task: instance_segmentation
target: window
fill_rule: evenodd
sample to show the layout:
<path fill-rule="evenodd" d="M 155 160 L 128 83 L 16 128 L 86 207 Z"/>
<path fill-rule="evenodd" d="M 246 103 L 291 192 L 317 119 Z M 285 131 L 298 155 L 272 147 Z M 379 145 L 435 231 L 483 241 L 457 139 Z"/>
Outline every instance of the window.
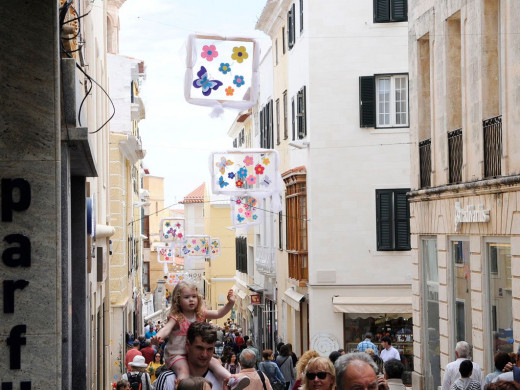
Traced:
<path fill-rule="evenodd" d="M 396 22 L 400 22 L 407 21 L 407 0 L 374 0 L 374 12 L 373 19 L 374 23 Z"/>
<path fill-rule="evenodd" d="M 288 138 L 288 112 L 287 91 L 284 91 L 283 96 L 283 110 L 284 124 L 283 122 L 284 128 L 284 140 Z"/>
<path fill-rule="evenodd" d="M 493 238 L 493 242 L 486 242 L 486 252 L 487 284 L 486 288 L 487 294 L 488 326 L 483 329 L 488 329 L 488 348 L 489 367 L 491 368 L 493 355 L 497 352 L 513 352 L 513 346 L 508 341 L 514 338 L 512 327 L 513 321 L 512 308 L 513 308 L 512 285 L 511 260 L 511 244 L 505 240 L 497 238 Z"/>
<path fill-rule="evenodd" d="M 276 101 L 276 127 L 277 141 L 277 145 L 281 144 L 280 143 L 280 102 L 278 98 Z"/>
<path fill-rule="evenodd" d="M 472 323 L 471 286 L 470 255 L 470 249 L 469 240 L 451 240 L 450 245 L 451 259 L 451 268 L 453 284 L 452 289 L 452 298 L 454 314 L 454 324 L 455 336 L 454 343 L 465 340 L 472 345 L 472 333 L 471 329 Z M 453 344 L 453 349 L 456 347 Z"/>
<path fill-rule="evenodd" d="M 242 129 L 239 134 L 238 141 L 238 147 L 240 147 L 244 146 L 245 142 L 245 129 Z"/>
<path fill-rule="evenodd" d="M 237 139 L 236 137 L 233 141 L 233 148 L 237 148 L 238 144 L 237 143 Z"/>
<path fill-rule="evenodd" d="M 298 130 L 297 139 L 303 139 L 307 136 L 306 115 L 306 88 L 305 86 L 297 92 L 297 120 Z"/>
<path fill-rule="evenodd" d="M 282 54 L 285 54 L 286 50 L 285 37 L 285 27 L 282 27 Z"/>
<path fill-rule="evenodd" d="M 298 280 L 308 280 L 308 269 L 307 258 L 308 254 L 307 241 L 307 216 L 306 193 L 306 175 L 305 171 L 299 171 L 296 173 L 291 172 L 288 176 L 283 177 L 286 187 L 286 248 L 288 253 L 289 269 L 289 277 Z"/>
<path fill-rule="evenodd" d="M 291 107 L 292 125 L 292 140 L 295 140 L 296 132 L 296 122 L 295 105 L 295 101 L 294 96 L 291 100 Z"/>
<path fill-rule="evenodd" d="M 265 105 L 261 111 L 260 116 L 260 131 L 261 129 L 260 138 L 260 144 L 261 148 L 271 149 L 274 147 L 273 130 L 273 102 L 271 99 L 268 104 Z"/>
<path fill-rule="evenodd" d="M 288 12 L 287 17 L 287 24 L 288 32 L 287 30 L 288 40 L 288 47 L 290 51 L 294 45 L 295 41 L 295 4 L 292 4 L 291 7 Z"/>
<path fill-rule="evenodd" d="M 409 123 L 408 112 L 408 74 L 398 74 L 394 75 L 360 76 L 360 126 L 381 128 L 392 127 L 408 127 Z"/>
<path fill-rule="evenodd" d="M 247 241 L 246 237 L 236 237 L 235 241 L 236 249 L 236 270 L 243 273 L 247 273 Z"/>
<path fill-rule="evenodd" d="M 393 251 L 410 250 L 410 216 L 409 203 L 406 194 L 410 189 L 382 189 L 376 191 L 376 208 L 377 230 L 377 251 Z"/>
<path fill-rule="evenodd" d="M 279 250 L 283 250 L 283 227 L 282 220 L 283 218 L 282 211 L 280 211 L 278 217 L 278 244 Z"/>
<path fill-rule="evenodd" d="M 300 15 L 300 36 L 303 32 L 304 23 L 303 18 L 303 0 L 301 0 L 299 1 Z"/>
<path fill-rule="evenodd" d="M 150 263 L 148 262 L 143 262 L 143 288 L 145 292 L 150 292 Z"/>
<path fill-rule="evenodd" d="M 276 39 L 275 42 L 275 65 L 278 65 L 278 39 Z"/>

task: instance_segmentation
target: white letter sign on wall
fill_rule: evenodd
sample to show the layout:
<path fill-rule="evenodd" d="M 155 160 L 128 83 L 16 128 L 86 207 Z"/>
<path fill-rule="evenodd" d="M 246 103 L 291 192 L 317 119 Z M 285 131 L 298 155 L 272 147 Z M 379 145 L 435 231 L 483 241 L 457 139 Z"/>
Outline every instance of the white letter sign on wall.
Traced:
<path fill-rule="evenodd" d="M 476 210 L 474 205 L 467 205 L 466 209 L 462 209 L 459 202 L 455 202 L 455 231 L 459 233 L 460 223 L 471 223 L 478 222 L 483 223 L 488 222 L 490 218 L 489 215 L 490 210 L 485 210 L 483 205 L 478 205 L 478 208 Z"/>

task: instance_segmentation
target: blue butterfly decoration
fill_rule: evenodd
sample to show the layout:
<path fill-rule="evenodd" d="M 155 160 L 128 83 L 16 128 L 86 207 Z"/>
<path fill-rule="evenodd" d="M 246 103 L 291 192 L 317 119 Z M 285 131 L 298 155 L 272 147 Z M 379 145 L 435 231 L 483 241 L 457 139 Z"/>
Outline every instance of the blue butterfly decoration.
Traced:
<path fill-rule="evenodd" d="M 243 217 L 239 214 L 238 216 L 237 214 L 237 219 L 239 222 L 239 223 L 243 222 L 245 218 Z"/>
<path fill-rule="evenodd" d="M 268 176 L 266 175 L 264 178 L 264 179 L 260 184 L 266 187 L 268 187 L 272 182 Z"/>
<path fill-rule="evenodd" d="M 223 176 L 220 176 L 219 180 L 219 184 L 220 188 L 224 188 L 224 187 L 229 185 L 229 183 L 224 181 Z"/>
<path fill-rule="evenodd" d="M 205 96 L 209 96 L 212 90 L 216 90 L 224 84 L 218 80 L 209 80 L 207 71 L 205 67 L 201 66 L 200 72 L 197 72 L 198 79 L 193 80 L 193 86 L 196 88 L 202 88 L 202 94 Z"/>
<path fill-rule="evenodd" d="M 185 245 L 182 249 L 183 253 L 186 254 L 190 253 L 190 251 Z"/>

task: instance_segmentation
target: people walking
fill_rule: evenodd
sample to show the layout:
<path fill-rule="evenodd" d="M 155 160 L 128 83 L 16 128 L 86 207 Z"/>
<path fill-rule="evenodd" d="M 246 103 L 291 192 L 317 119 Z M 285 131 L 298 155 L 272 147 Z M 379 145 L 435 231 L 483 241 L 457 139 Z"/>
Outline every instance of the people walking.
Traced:
<path fill-rule="evenodd" d="M 269 380 L 273 389 L 274 390 L 284 390 L 285 386 L 285 379 L 280 369 L 277 364 L 273 360 L 274 358 L 273 351 L 269 349 L 262 351 L 262 361 L 259 365 L 259 370 L 265 374 Z"/>

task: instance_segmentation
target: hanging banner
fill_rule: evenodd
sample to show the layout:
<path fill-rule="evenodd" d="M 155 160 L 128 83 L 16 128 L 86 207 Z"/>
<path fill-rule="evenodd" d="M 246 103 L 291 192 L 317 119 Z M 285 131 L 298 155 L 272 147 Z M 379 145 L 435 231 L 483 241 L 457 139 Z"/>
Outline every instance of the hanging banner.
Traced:
<path fill-rule="evenodd" d="M 205 258 L 208 257 L 209 251 L 209 247 L 210 237 L 203 235 L 188 235 L 185 240 L 183 244 L 181 244 L 180 253 L 181 257 L 201 257 Z"/>
<path fill-rule="evenodd" d="M 175 253 L 174 248 L 167 246 L 159 246 L 155 249 L 157 249 L 157 261 L 160 263 L 174 263 L 175 261 Z"/>
<path fill-rule="evenodd" d="M 166 219 L 161 219 L 159 231 L 160 231 L 160 242 L 177 242 L 184 238 L 184 229 L 185 223 L 184 219 L 178 218 L 164 218 Z"/>
<path fill-rule="evenodd" d="M 185 280 L 185 273 L 183 272 L 169 272 L 167 276 L 166 283 L 167 285 L 174 286 L 178 284 L 181 281 Z"/>
<path fill-rule="evenodd" d="M 258 208 L 258 203 L 257 199 L 251 196 L 240 196 L 231 198 L 231 208 L 232 222 L 234 227 L 247 227 L 257 225 L 262 223 L 262 210 Z"/>
<path fill-rule="evenodd" d="M 233 108 L 243 110 L 250 108 L 255 104 L 258 94 L 259 76 L 258 72 L 260 49 L 258 42 L 251 38 L 237 37 L 232 38 L 215 35 L 192 35 L 188 37 L 184 93 L 187 101 L 192 104 L 213 107 L 212 116 L 218 116 L 223 113 L 224 108 Z"/>
<path fill-rule="evenodd" d="M 249 195 L 261 200 L 272 195 L 272 202 L 273 212 L 279 212 L 281 209 L 281 194 L 283 183 L 279 170 L 279 156 L 277 150 L 267 149 L 232 149 L 232 150 L 221 152 L 213 152 L 210 156 L 209 162 L 212 181 L 212 192 L 215 194 L 221 194 L 233 196 L 244 196 Z"/>
<path fill-rule="evenodd" d="M 209 257 L 212 259 L 216 259 L 214 258 L 220 257 L 221 253 L 221 242 L 219 238 L 216 238 L 212 237 L 210 241 L 210 250 Z"/>

